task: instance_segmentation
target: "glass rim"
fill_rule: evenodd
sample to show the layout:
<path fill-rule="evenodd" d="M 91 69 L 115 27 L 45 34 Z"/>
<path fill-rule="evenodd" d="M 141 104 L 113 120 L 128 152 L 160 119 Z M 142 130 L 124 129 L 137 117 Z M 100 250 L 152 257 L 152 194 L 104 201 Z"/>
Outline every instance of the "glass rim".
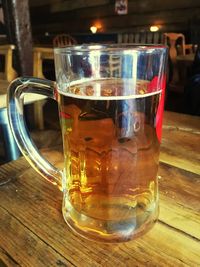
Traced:
<path fill-rule="evenodd" d="M 67 45 L 63 47 L 55 47 L 54 49 L 54 53 L 57 54 L 72 54 L 87 53 L 94 52 L 92 51 L 107 53 L 114 52 L 114 53 L 118 52 L 118 53 L 126 51 L 138 51 L 138 52 L 154 50 L 161 51 L 167 50 L 169 48 L 165 45 L 161 44 L 140 44 L 134 43 L 136 44 L 130 43 L 123 43 L 117 44 L 119 43 L 111 44 L 100 44 L 96 43 L 92 44 L 91 42 L 91 44 L 71 45 Z"/>

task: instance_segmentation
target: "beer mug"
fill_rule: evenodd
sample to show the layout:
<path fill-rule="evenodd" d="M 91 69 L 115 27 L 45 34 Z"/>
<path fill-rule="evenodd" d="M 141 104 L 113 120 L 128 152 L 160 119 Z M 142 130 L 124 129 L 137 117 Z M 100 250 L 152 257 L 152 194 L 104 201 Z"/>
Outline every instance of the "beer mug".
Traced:
<path fill-rule="evenodd" d="M 98 241 L 109 242 L 125 242 L 141 235 L 151 228 L 158 218 L 158 185 L 157 176 L 159 156 L 166 77 L 167 50 L 165 46 L 153 45 L 117 45 L 89 45 L 71 46 L 54 49 L 56 82 L 47 80 L 28 77 L 18 78 L 11 83 L 8 94 L 8 113 L 10 126 L 21 152 L 35 170 L 52 183 L 57 185 L 63 191 L 63 203 L 62 208 L 63 216 L 69 227 L 82 236 Z M 63 170 L 58 169 L 41 156 L 28 134 L 23 115 L 23 96 L 30 93 L 42 94 L 57 101 L 63 142 L 63 150 L 64 166 Z"/>

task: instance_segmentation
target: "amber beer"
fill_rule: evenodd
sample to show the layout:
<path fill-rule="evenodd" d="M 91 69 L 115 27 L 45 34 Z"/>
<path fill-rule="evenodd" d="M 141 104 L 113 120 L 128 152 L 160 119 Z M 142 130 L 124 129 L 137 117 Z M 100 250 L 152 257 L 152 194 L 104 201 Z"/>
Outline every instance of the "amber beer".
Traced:
<path fill-rule="evenodd" d="M 147 82 L 138 83 L 135 91 L 128 82 L 120 80 L 101 80 L 76 84 L 66 89 L 66 93 L 59 93 L 59 102 L 61 123 L 64 145 L 66 184 L 67 191 L 64 201 L 63 214 L 68 214 L 72 224 L 76 229 L 76 223 L 83 228 L 87 224 L 87 231 L 90 232 L 88 225 L 92 224 L 92 228 L 101 235 L 112 235 L 112 231 L 119 232 L 120 236 L 124 233 L 124 241 L 127 233 L 129 239 L 131 235 L 136 235 L 152 226 L 153 218 L 157 217 L 158 204 L 157 185 L 157 177 L 159 149 L 159 142 L 156 132 L 156 115 L 160 98 L 160 92 L 147 93 Z M 127 89 L 131 94 L 127 96 Z M 125 91 L 126 96 L 122 96 Z"/>

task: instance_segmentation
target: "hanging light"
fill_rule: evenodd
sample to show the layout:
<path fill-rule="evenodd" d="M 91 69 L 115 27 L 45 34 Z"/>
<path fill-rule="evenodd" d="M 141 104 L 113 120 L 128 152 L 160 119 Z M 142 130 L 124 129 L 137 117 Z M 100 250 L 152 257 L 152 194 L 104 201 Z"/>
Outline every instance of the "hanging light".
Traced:
<path fill-rule="evenodd" d="M 159 26 L 155 25 L 151 25 L 153 26 L 150 26 L 150 30 L 151 32 L 155 32 L 159 30 Z"/>
<path fill-rule="evenodd" d="M 97 32 L 97 27 L 93 25 L 93 26 L 90 27 L 91 32 L 94 34 Z"/>

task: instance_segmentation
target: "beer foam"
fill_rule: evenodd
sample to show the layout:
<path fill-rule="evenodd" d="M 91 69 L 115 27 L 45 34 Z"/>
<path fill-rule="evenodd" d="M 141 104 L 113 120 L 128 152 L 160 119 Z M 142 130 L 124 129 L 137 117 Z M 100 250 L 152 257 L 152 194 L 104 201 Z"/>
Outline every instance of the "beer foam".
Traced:
<path fill-rule="evenodd" d="M 120 96 L 93 96 L 79 95 L 65 92 L 58 90 L 59 93 L 65 96 L 70 97 L 77 98 L 77 99 L 94 100 L 120 100 L 135 99 L 142 98 L 159 94 L 163 91 L 161 90 L 145 94 L 136 95 Z"/>
<path fill-rule="evenodd" d="M 162 90 L 158 88 L 158 89 L 149 93 L 148 88 L 149 81 L 143 80 L 138 80 L 137 83 L 133 80 L 113 79 L 104 78 L 104 79 L 95 80 L 88 78 L 85 79 L 71 82 L 68 84 L 61 84 L 61 86 L 58 86 L 58 92 L 64 96 L 71 97 L 79 99 L 94 100 L 118 100 L 135 99 L 142 98 L 158 94 L 160 94 Z"/>

